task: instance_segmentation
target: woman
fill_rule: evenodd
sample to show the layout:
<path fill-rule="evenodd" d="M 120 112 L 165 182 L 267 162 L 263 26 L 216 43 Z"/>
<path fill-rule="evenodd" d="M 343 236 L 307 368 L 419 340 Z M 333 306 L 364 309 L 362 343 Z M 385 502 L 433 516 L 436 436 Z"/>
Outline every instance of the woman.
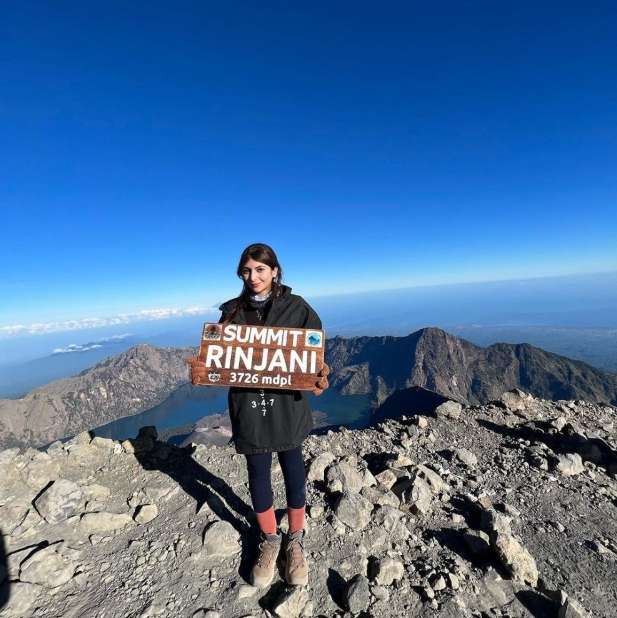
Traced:
<path fill-rule="evenodd" d="M 312 414 L 304 392 L 300 391 L 275 389 L 254 389 L 230 387 L 228 398 L 233 440 L 237 452 L 246 455 L 250 494 L 261 534 L 258 557 L 251 574 L 253 585 L 263 587 L 269 585 L 273 577 L 282 539 L 277 529 L 271 484 L 272 453 L 276 452 L 283 472 L 286 492 L 289 530 L 286 548 L 286 580 L 293 585 L 306 585 L 308 581 L 308 566 L 302 549 L 305 523 L 305 472 L 301 444 L 313 427 Z M 240 258 L 236 274 L 244 281 L 241 295 L 220 305 L 222 315 L 219 321 L 240 324 L 322 329 L 321 319 L 303 298 L 291 293 L 291 288 L 281 283 L 283 273 L 275 253 L 268 245 L 258 243 L 247 246 Z M 206 365 L 194 357 L 189 360 L 192 383 L 206 379 Z M 328 386 L 328 368 L 325 362 L 312 393 L 319 396 Z"/>

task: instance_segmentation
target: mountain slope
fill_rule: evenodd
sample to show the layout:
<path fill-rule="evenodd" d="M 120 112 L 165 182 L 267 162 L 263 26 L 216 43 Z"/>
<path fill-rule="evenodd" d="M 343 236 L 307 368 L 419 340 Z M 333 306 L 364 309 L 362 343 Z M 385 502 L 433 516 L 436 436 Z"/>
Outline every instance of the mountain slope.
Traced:
<path fill-rule="evenodd" d="M 617 376 L 596 369 L 582 362 L 571 360 L 526 344 L 497 344 L 483 348 L 436 328 L 424 328 L 405 337 L 356 337 L 347 339 L 336 337 L 327 341 L 326 359 L 332 370 L 330 385 L 343 394 L 371 394 L 377 407 L 396 391 L 419 387 L 462 402 L 473 404 L 484 403 L 496 399 L 506 390 L 520 388 L 545 399 L 582 399 L 594 402 L 617 402 Z M 157 348 L 142 344 L 98 364 L 74 377 L 56 381 L 35 390 L 19 400 L 0 400 L 0 445 L 22 444 L 37 446 L 102 425 L 121 417 L 138 414 L 157 405 L 188 380 L 188 369 L 183 359 L 196 352 L 190 348 Z"/>
<path fill-rule="evenodd" d="M 191 349 L 157 348 L 142 344 L 136 346 L 117 356 L 113 356 L 76 376 L 56 381 L 32 391 L 19 400 L 0 400 L 0 443 L 6 446 L 17 444 L 39 446 L 125 416 L 142 412 L 159 404 L 188 379 L 188 370 L 184 358 L 191 354 Z"/>
<path fill-rule="evenodd" d="M 142 428 L 137 439 L 119 442 L 83 434 L 41 452 L 15 449 L 0 452 L 0 518 L 6 555 L 1 563 L 6 606 L 0 608 L 6 618 L 53 618 L 106 616 L 224 618 L 279 616 L 462 618 L 484 616 L 585 618 L 588 609 L 594 617 L 617 617 L 617 427 L 614 408 L 581 402 L 558 402 L 524 399 L 525 407 L 465 406 L 459 418 L 401 416 L 364 430 L 344 430 L 309 436 L 302 448 L 307 469 L 307 534 L 303 543 L 309 561 L 309 586 L 285 586 L 284 568 L 276 569 L 272 585 L 262 590 L 248 585 L 260 533 L 251 506 L 245 460 L 230 446 L 175 447 L 158 440 L 154 428 Z M 285 505 L 285 482 L 279 465 L 272 468 L 273 499 L 277 510 Z M 285 513 L 279 525 L 285 532 L 288 522 Z"/>
<path fill-rule="evenodd" d="M 569 359 L 526 344 L 496 344 L 483 348 L 436 328 L 424 328 L 405 337 L 358 337 L 347 339 L 338 337 L 328 340 L 326 355 L 333 373 L 330 384 L 345 394 L 372 394 L 379 405 L 396 390 L 419 386 L 463 402 L 475 404 L 482 403 L 498 398 L 503 391 L 518 387 L 544 399 L 583 399 L 599 402 L 617 402 L 617 376 L 596 369 L 582 362 Z"/>

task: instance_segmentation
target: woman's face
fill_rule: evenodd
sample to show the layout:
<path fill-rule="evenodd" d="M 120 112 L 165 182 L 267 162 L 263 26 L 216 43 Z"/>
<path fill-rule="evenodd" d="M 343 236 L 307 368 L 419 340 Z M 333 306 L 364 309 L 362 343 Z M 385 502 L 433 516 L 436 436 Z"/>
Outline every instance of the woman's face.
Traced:
<path fill-rule="evenodd" d="M 271 290 L 273 278 L 277 276 L 278 272 L 278 268 L 272 268 L 265 264 L 251 259 L 249 259 L 243 266 L 241 270 L 241 274 L 244 281 L 249 290 L 254 294 L 265 294 Z"/>

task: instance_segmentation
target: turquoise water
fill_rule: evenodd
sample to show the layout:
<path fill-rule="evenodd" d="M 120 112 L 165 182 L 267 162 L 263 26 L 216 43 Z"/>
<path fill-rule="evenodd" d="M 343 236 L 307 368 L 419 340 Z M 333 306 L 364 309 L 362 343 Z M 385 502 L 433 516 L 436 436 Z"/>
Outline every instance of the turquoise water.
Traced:
<path fill-rule="evenodd" d="M 187 385 L 177 390 L 166 400 L 157 406 L 140 414 L 119 419 L 95 429 L 95 435 L 120 440 L 135 437 L 142 426 L 155 425 L 159 431 L 182 427 L 193 424 L 202 417 L 227 412 L 227 389 L 212 387 L 194 387 Z M 343 396 L 333 390 L 327 390 L 319 397 L 309 394 L 312 409 L 325 414 L 327 424 L 352 428 L 365 427 L 368 423 L 370 408 L 369 397 L 365 395 L 353 395 Z"/>

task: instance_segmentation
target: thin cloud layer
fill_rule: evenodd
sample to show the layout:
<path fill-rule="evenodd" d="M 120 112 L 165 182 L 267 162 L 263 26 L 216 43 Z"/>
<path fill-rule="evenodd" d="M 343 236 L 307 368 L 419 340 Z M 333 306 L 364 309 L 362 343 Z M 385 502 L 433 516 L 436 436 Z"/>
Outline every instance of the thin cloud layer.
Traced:
<path fill-rule="evenodd" d="M 61 348 L 55 348 L 52 353 L 55 354 L 63 354 L 75 352 L 82 352 L 104 347 L 105 344 L 118 342 L 131 336 L 130 332 L 125 334 L 117 335 L 99 339 L 95 341 L 82 344 L 69 344 L 68 346 Z"/>
<path fill-rule="evenodd" d="M 79 330 L 127 324 L 144 321 L 151 321 L 201 315 L 218 315 L 218 309 L 211 307 L 189 307 L 185 308 L 166 308 L 148 309 L 133 313 L 127 313 L 109 317 L 85 318 L 78 320 L 55 321 L 34 323 L 27 325 L 20 324 L 0 326 L 0 338 L 5 338 L 23 335 L 42 335 L 57 332 Z"/>

